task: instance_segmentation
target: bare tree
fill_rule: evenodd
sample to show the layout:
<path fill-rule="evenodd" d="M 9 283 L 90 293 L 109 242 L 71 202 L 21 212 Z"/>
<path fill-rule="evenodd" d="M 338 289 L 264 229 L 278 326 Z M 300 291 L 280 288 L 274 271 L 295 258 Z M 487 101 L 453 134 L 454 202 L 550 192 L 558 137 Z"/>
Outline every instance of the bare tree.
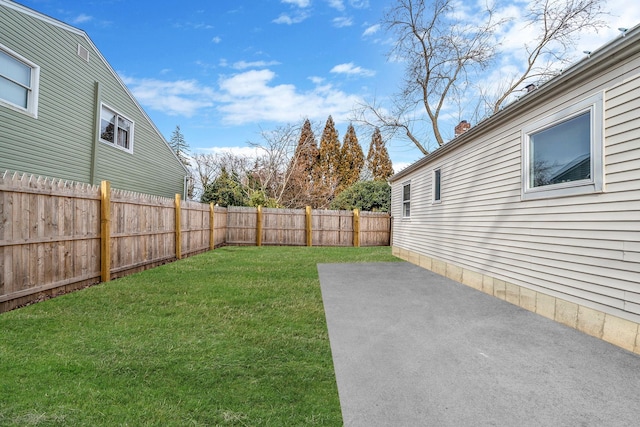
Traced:
<path fill-rule="evenodd" d="M 262 143 L 249 142 L 248 144 L 256 149 L 258 153 L 251 175 L 257 187 L 255 190 L 262 192 L 266 198 L 271 198 L 279 205 L 283 205 L 283 197 L 288 182 L 291 178 L 292 171 L 287 168 L 294 154 L 298 137 L 300 132 L 300 126 L 288 124 L 274 130 L 261 132 Z"/>
<path fill-rule="evenodd" d="M 282 206 L 291 207 L 291 188 L 309 188 L 309 178 L 304 178 L 304 185 L 290 185 L 296 178 L 297 164 L 303 160 L 297 159 L 300 154 L 296 149 L 301 133 L 302 125 L 287 124 L 272 130 L 261 130 L 261 140 L 257 142 L 246 142 L 249 146 L 255 149 L 255 155 L 247 156 L 225 151 L 209 154 L 195 154 L 192 158 L 192 172 L 196 182 L 197 195 L 202 195 L 205 189 L 224 173 L 238 177 L 244 193 L 250 203 L 255 202 L 267 206 Z M 318 127 L 317 123 L 313 125 L 307 120 L 308 129 L 313 140 L 313 131 L 311 126 Z M 307 205 L 309 197 L 305 196 L 304 200 Z M 293 197 L 298 200 L 300 195 Z"/>
<path fill-rule="evenodd" d="M 384 28 L 393 35 L 395 43 L 389 54 L 391 60 L 405 62 L 404 81 L 390 109 L 384 109 L 375 102 L 362 105 L 356 112 L 356 121 L 378 127 L 385 133 L 401 131 L 425 155 L 429 153 L 431 140 L 417 134 L 416 129 L 429 129 L 438 147 L 446 142 L 440 127 L 443 114 L 450 111 L 467 112 L 467 105 L 479 105 L 468 99 L 472 90 L 481 94 L 488 113 L 495 113 L 525 81 L 543 81 L 553 75 L 553 65 L 564 59 L 581 31 L 600 28 L 605 24 L 601 21 L 603 0 L 552 0 L 532 1 L 525 15 L 525 26 L 536 35 L 522 47 L 527 56 L 526 65 L 515 75 L 507 76 L 492 90 L 474 87 L 474 84 L 500 53 L 501 40 L 499 34 L 513 20 L 499 10 L 494 2 L 470 14 L 460 8 L 465 4 L 455 0 L 398 0 L 383 18 Z"/>
<path fill-rule="evenodd" d="M 205 189 L 217 178 L 225 171 L 230 174 L 235 174 L 241 177 L 245 177 L 251 166 L 251 159 L 245 156 L 236 154 L 232 152 L 223 151 L 218 153 L 206 154 L 200 153 L 192 156 L 192 174 L 195 180 L 194 187 L 194 198 L 203 194 Z"/>
<path fill-rule="evenodd" d="M 525 19 L 525 27 L 531 28 L 535 34 L 534 38 L 523 46 L 526 56 L 525 68 L 519 74 L 510 76 L 503 80 L 503 85 L 490 104 L 493 113 L 497 113 L 505 102 L 525 81 L 529 81 L 533 84 L 545 81 L 557 74 L 557 68 L 569 63 L 573 58 L 569 51 L 575 48 L 577 39 L 582 32 L 591 30 L 596 32 L 607 24 L 601 18 L 605 13 L 603 9 L 603 0 L 544 0 L 530 2 Z"/>

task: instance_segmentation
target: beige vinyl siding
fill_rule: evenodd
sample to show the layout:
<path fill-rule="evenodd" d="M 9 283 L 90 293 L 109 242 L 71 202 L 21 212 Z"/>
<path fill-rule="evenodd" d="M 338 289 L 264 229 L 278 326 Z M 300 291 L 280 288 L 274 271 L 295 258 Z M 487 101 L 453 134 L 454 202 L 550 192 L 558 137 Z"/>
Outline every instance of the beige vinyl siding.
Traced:
<path fill-rule="evenodd" d="M 587 79 L 548 100 L 515 115 L 506 126 L 496 128 L 426 163 L 392 183 L 393 245 L 563 299 L 638 322 L 640 318 L 640 112 L 640 60 L 637 56 L 627 62 Z M 521 129 L 529 122 L 561 110 L 598 91 L 604 91 L 605 126 L 605 193 L 521 201 Z M 402 220 L 399 200 L 402 183 L 409 180 L 412 184 L 412 212 L 410 221 Z M 442 170 L 442 204 L 432 204 L 431 186 L 432 172 L 437 166 Z"/>
<path fill-rule="evenodd" d="M 36 119 L 16 111 L 0 107 L 0 168 L 46 176 L 96 184 L 102 180 L 109 180 L 115 188 L 168 197 L 183 193 L 185 170 L 157 130 L 82 32 L 61 24 L 56 25 L 47 18 L 41 19 L 0 4 L 0 43 L 40 66 L 40 87 L 38 115 Z M 133 155 L 104 143 L 96 143 L 98 136 L 95 130 L 95 83 L 100 83 L 101 101 L 134 122 Z M 77 55 L 78 43 L 88 50 L 90 59 L 88 63 Z M 94 145 L 98 148 L 93 180 L 91 174 Z"/>

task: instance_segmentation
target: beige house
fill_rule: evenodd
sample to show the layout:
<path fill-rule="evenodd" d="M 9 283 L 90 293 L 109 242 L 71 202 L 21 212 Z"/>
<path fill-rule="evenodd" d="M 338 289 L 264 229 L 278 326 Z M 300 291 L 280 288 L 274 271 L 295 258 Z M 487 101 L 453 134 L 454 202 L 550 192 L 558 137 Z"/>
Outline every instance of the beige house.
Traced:
<path fill-rule="evenodd" d="M 518 100 L 392 177 L 393 250 L 395 255 L 490 294 L 640 354 L 640 26 L 636 26 L 541 86 L 527 93 Z"/>

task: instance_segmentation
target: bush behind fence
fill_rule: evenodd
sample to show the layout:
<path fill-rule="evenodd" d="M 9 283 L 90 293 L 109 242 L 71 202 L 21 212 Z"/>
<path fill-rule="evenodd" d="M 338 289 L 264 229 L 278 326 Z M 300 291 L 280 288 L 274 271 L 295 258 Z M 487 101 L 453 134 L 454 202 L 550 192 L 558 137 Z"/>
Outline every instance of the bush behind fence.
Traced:
<path fill-rule="evenodd" d="M 105 182 L 99 186 L 6 173 L 0 177 L 0 313 L 56 293 L 67 292 L 209 250 L 224 245 L 389 246 L 391 220 L 388 214 L 351 211 L 326 211 L 306 209 L 280 209 L 237 207 L 226 208 L 195 202 L 170 199 L 113 189 Z"/>

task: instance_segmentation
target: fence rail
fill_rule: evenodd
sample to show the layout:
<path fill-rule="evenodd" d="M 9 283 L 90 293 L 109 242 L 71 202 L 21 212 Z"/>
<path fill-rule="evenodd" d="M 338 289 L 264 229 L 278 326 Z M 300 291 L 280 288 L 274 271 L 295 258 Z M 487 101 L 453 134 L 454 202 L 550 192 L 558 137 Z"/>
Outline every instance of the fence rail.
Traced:
<path fill-rule="evenodd" d="M 0 313 L 53 294 L 66 292 L 149 268 L 224 245 L 363 246 L 385 246 L 390 244 L 390 218 L 388 214 L 352 211 L 328 211 L 305 209 L 280 209 L 237 207 L 226 208 L 189 201 L 182 201 L 177 194 L 175 200 L 114 189 L 106 182 L 98 186 L 6 173 L 0 176 Z"/>

